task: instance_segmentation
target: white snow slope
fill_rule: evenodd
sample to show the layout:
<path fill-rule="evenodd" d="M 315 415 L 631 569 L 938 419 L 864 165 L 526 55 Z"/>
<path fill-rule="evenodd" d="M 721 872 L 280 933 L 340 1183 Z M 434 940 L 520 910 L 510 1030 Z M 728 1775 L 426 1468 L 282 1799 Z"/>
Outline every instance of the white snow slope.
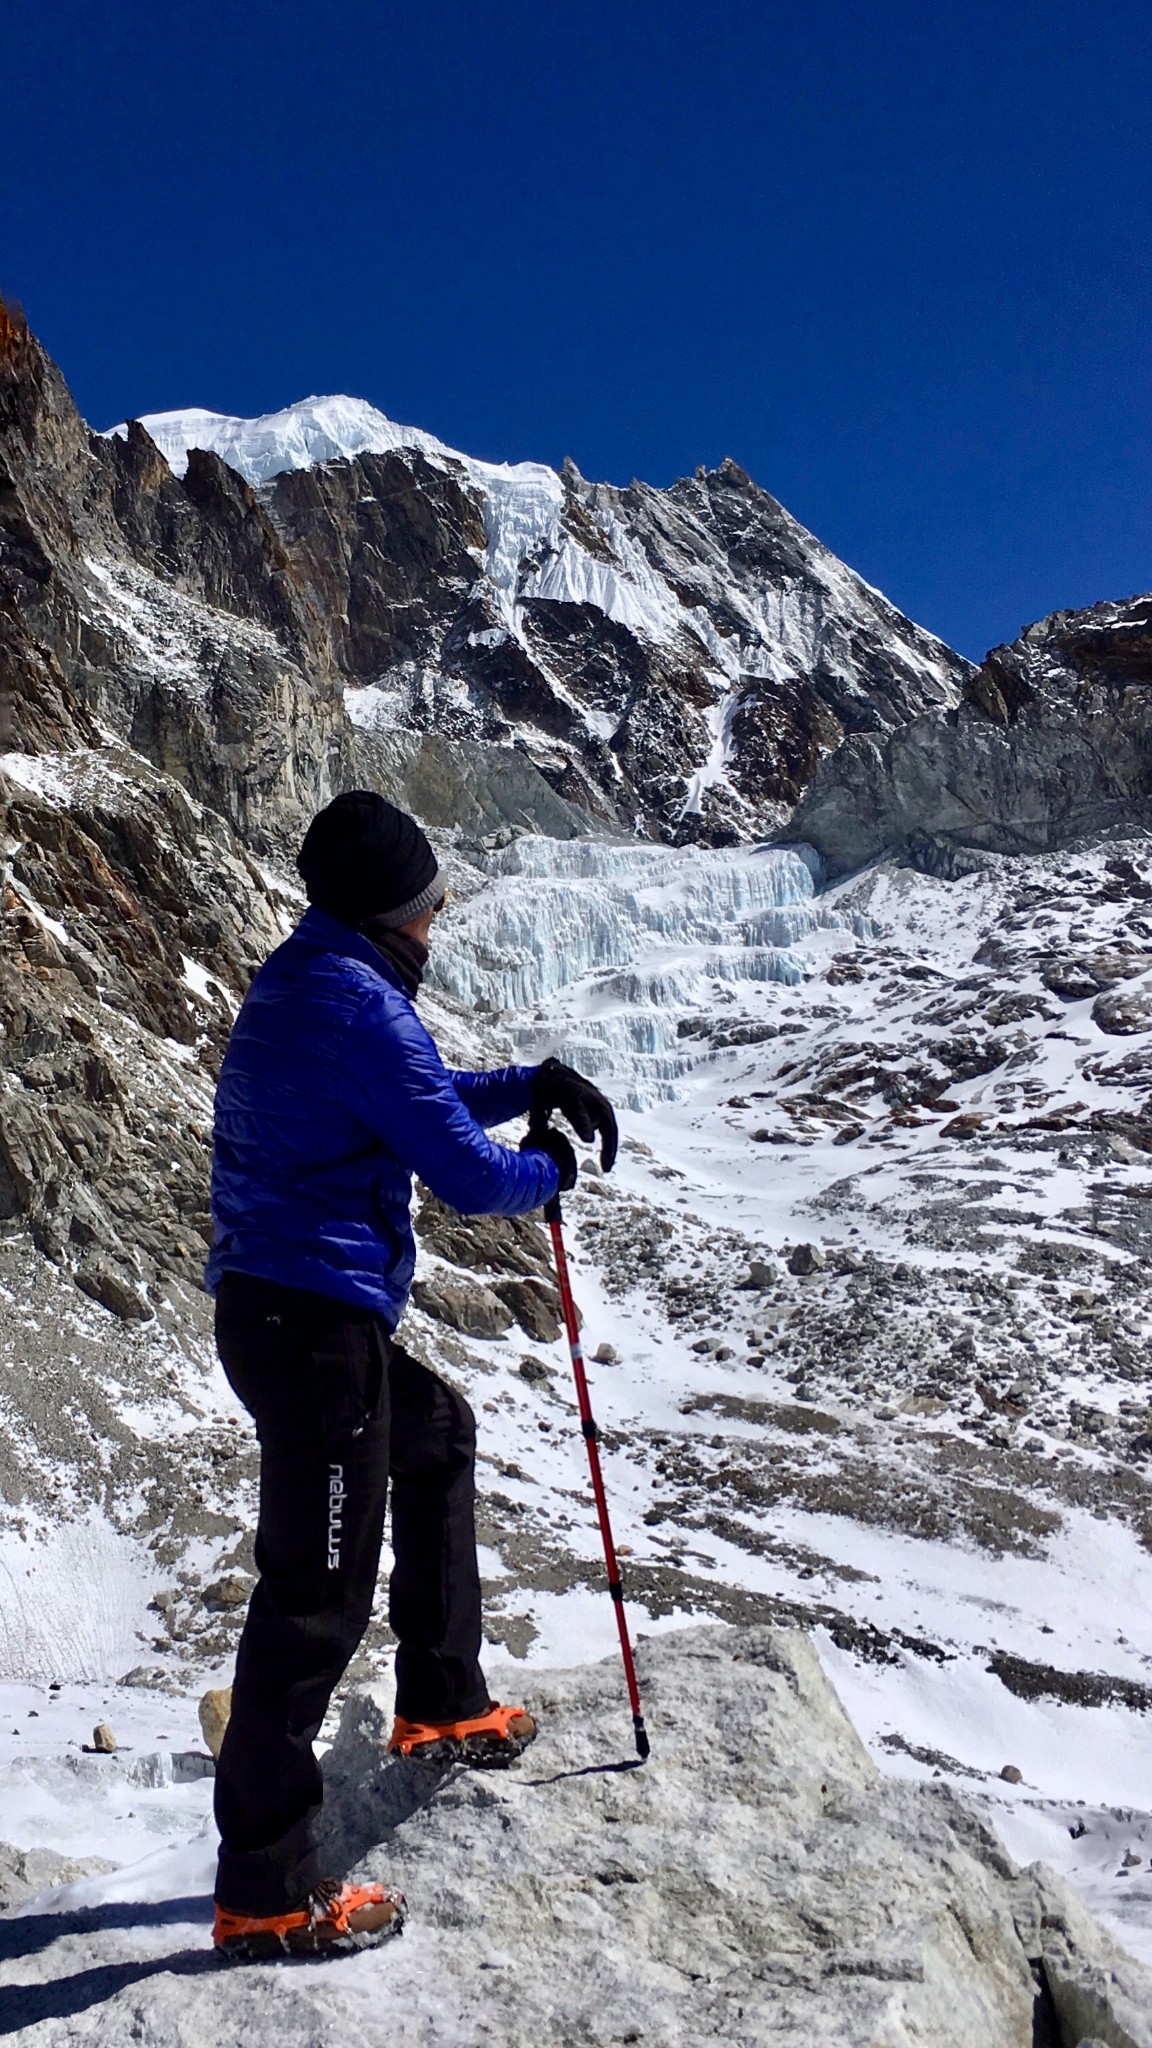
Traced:
<path fill-rule="evenodd" d="M 194 448 L 216 453 L 250 482 L 258 484 L 281 472 L 366 453 L 384 453 L 403 447 L 443 456 L 453 453 L 432 435 L 393 422 L 366 402 L 345 396 L 311 397 L 276 412 L 247 419 L 194 408 L 143 415 L 140 420 L 178 477 L 186 472 L 189 451 Z M 127 436 L 127 421 L 107 430 L 110 435 Z"/>

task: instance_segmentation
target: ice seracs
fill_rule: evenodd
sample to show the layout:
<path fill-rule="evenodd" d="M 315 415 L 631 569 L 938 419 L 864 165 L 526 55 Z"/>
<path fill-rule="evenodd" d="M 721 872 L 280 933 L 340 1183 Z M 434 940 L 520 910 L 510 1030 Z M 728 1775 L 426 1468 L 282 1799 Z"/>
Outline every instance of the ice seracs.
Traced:
<path fill-rule="evenodd" d="M 677 849 L 593 840 L 560 842 L 531 835 L 491 857 L 492 883 L 445 919 L 434 956 L 434 974 L 441 984 L 468 1005 L 521 1014 L 545 1003 L 548 1011 L 517 1017 L 516 1039 L 525 1056 L 540 1057 L 561 1035 L 592 1073 L 608 1073 L 628 1087 L 634 1104 L 671 1093 L 699 1053 L 677 1028 L 684 1011 L 707 1000 L 711 983 L 799 983 L 805 969 L 796 947 L 816 931 L 851 933 L 861 921 L 816 901 L 818 862 L 808 848 Z"/>

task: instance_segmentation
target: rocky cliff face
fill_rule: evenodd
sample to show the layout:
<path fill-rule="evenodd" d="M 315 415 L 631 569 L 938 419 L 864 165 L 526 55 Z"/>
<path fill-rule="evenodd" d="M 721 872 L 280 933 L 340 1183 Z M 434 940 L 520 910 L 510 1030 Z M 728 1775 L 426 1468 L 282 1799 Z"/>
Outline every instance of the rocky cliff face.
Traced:
<path fill-rule="evenodd" d="M 954 703 L 969 666 L 906 619 L 838 561 L 732 462 L 661 491 L 634 482 L 626 491 L 587 483 L 570 462 L 560 474 L 531 463 L 508 468 L 474 461 L 351 400 L 316 400 L 252 423 L 200 413 L 161 415 L 111 433 L 152 474 L 161 446 L 185 486 L 203 495 L 209 472 L 218 498 L 221 455 L 258 493 L 250 516 L 263 513 L 326 634 L 328 656 L 345 681 L 347 709 L 358 730 L 439 734 L 471 746 L 517 748 L 556 791 L 608 821 L 667 837 L 733 838 L 764 829 L 802 789 L 821 754 L 851 731 L 883 730 L 930 704 Z"/>
<path fill-rule="evenodd" d="M 789 832 L 818 846 L 832 875 L 848 874 L 885 851 L 902 851 L 946 874 L 971 850 L 1005 854 L 1044 852 L 1152 818 L 1152 598 L 1144 596 L 1051 616 L 1028 629 L 1017 642 L 993 650 L 968 681 L 958 708 L 926 713 L 887 735 L 854 739 L 819 768 L 789 823 Z"/>
<path fill-rule="evenodd" d="M 853 730 L 883 730 L 925 702 L 950 702 L 964 668 L 869 594 L 732 463 L 661 492 L 634 483 L 627 491 L 588 485 L 568 467 L 558 532 L 547 536 L 518 591 L 511 623 L 503 618 L 490 582 L 479 575 L 450 621 L 428 620 L 400 681 L 399 715 L 403 723 L 497 741 L 519 740 L 558 789 L 600 814 L 676 836 L 734 838 L 763 828 L 808 780 L 821 754 Z M 371 716 L 371 699 L 351 697 L 353 715 Z"/>
<path fill-rule="evenodd" d="M 60 746 L 90 745 L 96 734 L 129 744 L 235 823 L 256 846 L 311 807 L 351 771 L 352 757 L 338 686 L 323 658 L 324 629 L 252 491 L 213 456 L 200 456 L 180 485 L 144 435 L 105 443 L 84 427 L 57 370 L 19 320 L 0 316 L 0 601 L 13 654 L 5 678 L 7 746 L 33 752 L 45 736 Z M 61 705 L 50 732 L 43 726 L 43 665 L 54 666 L 54 695 Z"/>

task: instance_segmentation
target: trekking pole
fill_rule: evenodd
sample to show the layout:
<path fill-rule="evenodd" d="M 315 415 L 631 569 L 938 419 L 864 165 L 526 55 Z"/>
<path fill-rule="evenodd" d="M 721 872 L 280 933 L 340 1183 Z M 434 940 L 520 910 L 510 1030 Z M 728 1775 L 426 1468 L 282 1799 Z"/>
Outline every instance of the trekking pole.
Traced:
<path fill-rule="evenodd" d="M 561 1205 L 558 1194 L 545 1205 L 544 1216 L 549 1226 L 578 1401 L 582 1432 L 586 1443 L 594 1495 L 607 1568 L 609 1590 L 614 1606 L 632 1715 L 637 1753 L 642 1762 L 650 1753 L 624 1604 L 623 1586 L 612 1533 L 599 1453 L 599 1430 L 593 1416 L 563 1238 Z"/>

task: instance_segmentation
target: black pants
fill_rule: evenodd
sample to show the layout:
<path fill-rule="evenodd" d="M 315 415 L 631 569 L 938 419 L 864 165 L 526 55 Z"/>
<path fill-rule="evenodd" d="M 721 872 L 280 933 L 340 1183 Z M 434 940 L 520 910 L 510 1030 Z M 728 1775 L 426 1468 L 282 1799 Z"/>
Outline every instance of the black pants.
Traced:
<path fill-rule="evenodd" d="M 232 1910 L 261 1914 L 293 1910 L 319 1878 L 313 1830 L 322 1797 L 322 1777 L 312 1746 L 336 1684 L 365 1632 L 376 1587 L 389 1475 L 392 1480 L 393 1568 L 388 1616 L 399 1643 L 396 1660 L 397 1711 L 411 1719 L 444 1720 L 482 1712 L 489 1699 L 480 1669 L 481 1607 L 474 1527 L 474 1419 L 466 1402 L 395 1343 L 380 1318 L 332 1298 L 233 1273 L 220 1284 L 216 1321 L 217 1347 L 230 1384 L 254 1418 L 261 1450 L 259 1518 L 255 1554 L 259 1574 L 238 1650 L 231 1715 L 216 1773 L 215 1810 L 221 1839 L 216 1898 Z"/>

